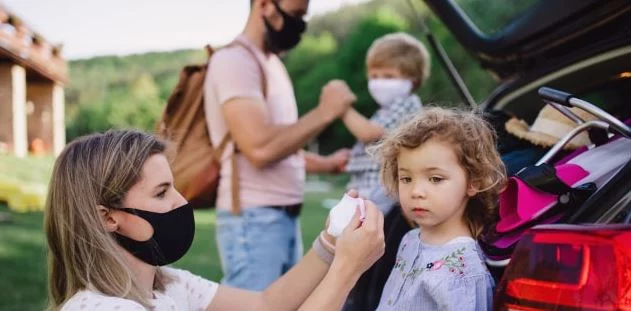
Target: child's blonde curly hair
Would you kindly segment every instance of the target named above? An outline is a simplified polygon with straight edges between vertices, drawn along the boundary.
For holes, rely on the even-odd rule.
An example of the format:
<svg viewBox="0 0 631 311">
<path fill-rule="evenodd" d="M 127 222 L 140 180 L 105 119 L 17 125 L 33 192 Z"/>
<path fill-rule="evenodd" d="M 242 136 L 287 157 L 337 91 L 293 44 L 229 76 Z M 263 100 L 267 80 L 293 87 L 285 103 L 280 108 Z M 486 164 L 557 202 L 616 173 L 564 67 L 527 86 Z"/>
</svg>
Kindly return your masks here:
<svg viewBox="0 0 631 311">
<path fill-rule="evenodd" d="M 381 163 L 380 174 L 381 180 L 387 191 L 393 198 L 398 199 L 398 158 L 401 148 L 414 149 L 431 139 L 436 138 L 451 143 L 461 165 L 466 173 L 468 182 L 476 187 L 480 191 L 470 199 L 464 214 L 472 235 L 477 238 L 490 224 L 496 220 L 497 210 L 497 199 L 506 182 L 505 167 L 496 148 L 496 134 L 489 124 L 475 112 L 434 107 L 424 110 L 417 116 L 401 124 L 398 128 L 391 132 L 379 143 L 371 147 L 369 152 Z"/>
</svg>

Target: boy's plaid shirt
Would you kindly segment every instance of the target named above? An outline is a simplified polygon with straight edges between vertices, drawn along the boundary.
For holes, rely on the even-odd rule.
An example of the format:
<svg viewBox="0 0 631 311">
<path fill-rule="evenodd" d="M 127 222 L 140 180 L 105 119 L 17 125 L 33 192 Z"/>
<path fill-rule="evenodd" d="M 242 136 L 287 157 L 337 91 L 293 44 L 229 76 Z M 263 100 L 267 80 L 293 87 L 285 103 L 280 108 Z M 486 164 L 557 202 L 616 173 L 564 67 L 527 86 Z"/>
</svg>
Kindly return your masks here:
<svg viewBox="0 0 631 311">
<path fill-rule="evenodd" d="M 379 164 L 370 157 L 366 152 L 366 145 L 358 141 L 353 147 L 349 161 L 346 170 L 350 175 L 351 179 L 346 189 L 356 189 L 361 193 L 365 193 L 372 190 L 376 186 L 380 184 L 379 179 Z M 372 122 L 381 125 L 384 129 L 387 132 L 393 129 L 402 122 L 418 113 L 422 110 L 422 103 L 420 99 L 417 95 L 413 94 L 412 95 L 389 106 L 378 109 L 369 120 Z"/>
</svg>

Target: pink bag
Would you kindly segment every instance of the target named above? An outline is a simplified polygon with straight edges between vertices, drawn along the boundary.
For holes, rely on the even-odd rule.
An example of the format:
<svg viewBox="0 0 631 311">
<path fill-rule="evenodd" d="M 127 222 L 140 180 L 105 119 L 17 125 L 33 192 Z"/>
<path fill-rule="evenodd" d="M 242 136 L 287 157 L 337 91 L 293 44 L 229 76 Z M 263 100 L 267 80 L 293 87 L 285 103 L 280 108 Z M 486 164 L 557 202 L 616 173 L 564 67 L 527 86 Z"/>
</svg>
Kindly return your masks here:
<svg viewBox="0 0 631 311">
<path fill-rule="evenodd" d="M 481 238 L 479 242 L 489 261 L 500 261 L 509 259 L 515 246 L 525 232 L 535 225 L 555 223 L 563 219 L 572 209 L 577 208 L 596 191 L 596 185 L 591 182 L 585 182 L 591 174 L 577 164 L 565 164 L 554 166 L 545 163 L 539 165 L 526 167 L 514 176 L 509 179 L 506 189 L 500 194 L 499 207 L 500 221 Z"/>
<path fill-rule="evenodd" d="M 496 226 L 497 232 L 506 232 L 519 227 L 533 220 L 550 209 L 556 204 L 558 200 L 569 200 L 562 195 L 569 194 L 580 181 L 589 174 L 589 173 L 579 166 L 572 164 L 564 164 L 556 167 L 552 167 L 547 165 L 529 167 L 509 179 L 507 187 L 500 195 L 499 211 L 500 219 Z M 533 174 L 539 174 L 535 177 Z"/>
</svg>

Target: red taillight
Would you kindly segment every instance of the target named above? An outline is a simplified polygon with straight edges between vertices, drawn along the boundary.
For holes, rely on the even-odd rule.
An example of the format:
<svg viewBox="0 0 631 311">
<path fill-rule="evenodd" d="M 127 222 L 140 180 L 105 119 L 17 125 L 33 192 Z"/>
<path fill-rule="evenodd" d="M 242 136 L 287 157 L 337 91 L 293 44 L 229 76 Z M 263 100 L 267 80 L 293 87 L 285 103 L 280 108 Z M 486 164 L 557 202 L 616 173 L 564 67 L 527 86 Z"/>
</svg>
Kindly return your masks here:
<svg viewBox="0 0 631 311">
<path fill-rule="evenodd" d="M 598 226 L 549 225 L 534 228 L 522 238 L 515 250 L 511 260 L 498 287 L 495 302 L 495 310 L 631 310 L 631 226 Z"/>
</svg>

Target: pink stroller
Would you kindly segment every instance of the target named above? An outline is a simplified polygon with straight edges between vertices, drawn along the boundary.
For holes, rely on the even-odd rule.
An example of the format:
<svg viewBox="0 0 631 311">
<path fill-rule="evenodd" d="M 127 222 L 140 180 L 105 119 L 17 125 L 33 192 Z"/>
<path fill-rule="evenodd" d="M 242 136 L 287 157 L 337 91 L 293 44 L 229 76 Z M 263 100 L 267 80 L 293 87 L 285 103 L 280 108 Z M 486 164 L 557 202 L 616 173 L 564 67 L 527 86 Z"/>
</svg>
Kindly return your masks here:
<svg viewBox="0 0 631 311">
<path fill-rule="evenodd" d="M 631 202 L 630 187 L 620 187 L 620 183 L 629 183 L 631 172 L 631 128 L 605 111 L 588 102 L 558 90 L 542 87 L 538 92 L 545 103 L 553 107 L 577 123 L 577 127 L 555 144 L 535 165 L 526 167 L 510 178 L 506 190 L 500 195 L 499 206 L 499 220 L 481 239 L 480 244 L 486 256 L 487 265 L 497 278 L 509 262 L 516 245 L 527 230 L 538 225 L 556 223 L 630 223 L 631 214 L 620 213 L 620 209 L 629 209 L 625 204 L 610 204 L 607 200 L 618 200 L 622 196 L 628 197 L 627 204 Z M 588 130 L 595 131 L 592 136 L 601 136 L 594 145 L 579 149 L 561 159 L 555 159 L 560 150 L 578 134 Z M 577 107 L 597 117 L 596 120 L 585 121 L 572 112 L 568 107 Z M 610 207 L 605 210 L 602 206 Z"/>
</svg>

